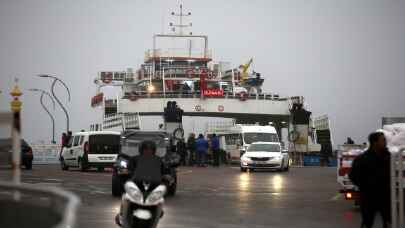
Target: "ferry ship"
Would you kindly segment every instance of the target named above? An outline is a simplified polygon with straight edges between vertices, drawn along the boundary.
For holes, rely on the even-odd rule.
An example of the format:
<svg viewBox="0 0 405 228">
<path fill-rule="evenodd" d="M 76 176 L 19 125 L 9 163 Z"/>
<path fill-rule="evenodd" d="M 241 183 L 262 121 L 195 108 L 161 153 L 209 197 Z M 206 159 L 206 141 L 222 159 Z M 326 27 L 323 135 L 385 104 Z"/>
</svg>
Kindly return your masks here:
<svg viewBox="0 0 405 228">
<path fill-rule="evenodd" d="M 179 11 L 171 14 L 180 20 L 177 24 L 170 23 L 172 34 L 157 34 L 153 36 L 152 49 L 146 51 L 144 61 L 137 70 L 129 69 L 121 71 L 100 71 L 94 81 L 97 87 L 97 93 L 92 99 L 91 104 L 95 113 L 95 121 L 90 125 L 90 130 L 118 130 L 132 128 L 141 128 L 139 118 L 146 115 L 161 116 L 168 101 L 176 101 L 178 106 L 183 109 L 185 116 L 221 117 L 234 119 L 236 123 L 251 124 L 273 125 L 281 135 L 282 129 L 287 129 L 288 135 L 292 129 L 303 131 L 303 135 L 308 136 L 308 125 L 303 128 L 294 126 L 292 115 L 296 113 L 309 116 L 310 112 L 302 110 L 304 102 L 303 97 L 281 97 L 275 93 L 264 92 L 262 88 L 264 80 L 261 74 L 252 70 L 253 59 L 233 68 L 228 62 L 213 61 L 212 52 L 209 48 L 208 35 L 197 35 L 185 31 L 192 27 L 191 23 L 184 23 L 186 17 L 192 13 L 185 13 L 182 4 Z M 120 94 L 114 99 L 104 97 L 101 89 L 106 86 L 115 86 L 120 88 Z M 284 138 L 288 137 L 284 134 Z"/>
</svg>

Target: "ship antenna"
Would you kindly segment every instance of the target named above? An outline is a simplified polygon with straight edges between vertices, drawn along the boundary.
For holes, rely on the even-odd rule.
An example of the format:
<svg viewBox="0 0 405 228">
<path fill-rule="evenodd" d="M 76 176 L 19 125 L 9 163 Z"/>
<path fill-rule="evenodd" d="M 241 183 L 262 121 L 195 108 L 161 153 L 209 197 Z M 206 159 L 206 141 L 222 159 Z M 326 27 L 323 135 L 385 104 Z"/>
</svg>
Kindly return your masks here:
<svg viewBox="0 0 405 228">
<path fill-rule="evenodd" d="M 179 24 L 169 23 L 170 27 L 172 27 L 172 31 L 175 32 L 176 32 L 176 27 L 179 28 L 179 32 L 178 35 L 184 35 L 183 32 L 183 28 L 192 27 L 192 23 L 191 22 L 188 24 L 183 24 L 183 17 L 191 16 L 191 12 L 188 12 L 186 15 L 183 11 L 183 6 L 184 5 L 180 4 L 180 9 L 179 13 L 173 12 L 170 14 L 173 16 L 179 17 Z M 192 35 L 192 32 L 190 32 L 190 35 Z"/>
</svg>

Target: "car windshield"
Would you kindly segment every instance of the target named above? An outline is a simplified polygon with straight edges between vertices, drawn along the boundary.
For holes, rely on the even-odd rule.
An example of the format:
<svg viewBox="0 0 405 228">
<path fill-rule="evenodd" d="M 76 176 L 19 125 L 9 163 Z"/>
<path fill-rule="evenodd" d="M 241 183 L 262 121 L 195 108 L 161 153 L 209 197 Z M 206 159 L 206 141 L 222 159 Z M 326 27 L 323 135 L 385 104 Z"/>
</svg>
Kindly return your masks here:
<svg viewBox="0 0 405 228">
<path fill-rule="evenodd" d="M 280 145 L 276 144 L 253 144 L 249 146 L 248 151 L 249 152 L 280 152 Z"/>
<path fill-rule="evenodd" d="M 94 154 L 117 154 L 119 151 L 120 136 L 118 135 L 106 135 L 108 134 L 103 135 L 99 134 L 101 135 L 91 135 L 89 138 L 89 144 L 90 148 L 89 153 Z"/>
<path fill-rule="evenodd" d="M 260 133 L 253 132 L 249 133 L 244 133 L 244 141 L 246 144 L 250 144 L 256 142 L 279 142 L 277 134 L 273 133 Z"/>
<path fill-rule="evenodd" d="M 166 153 L 166 144 L 165 135 L 161 134 L 153 133 L 140 133 L 142 132 L 138 133 L 130 134 L 122 138 L 121 145 L 121 153 L 130 156 L 134 156 L 139 155 L 139 147 L 142 141 L 148 140 L 152 141 L 156 143 L 157 149 L 156 155 L 160 157 L 164 157 Z"/>
</svg>

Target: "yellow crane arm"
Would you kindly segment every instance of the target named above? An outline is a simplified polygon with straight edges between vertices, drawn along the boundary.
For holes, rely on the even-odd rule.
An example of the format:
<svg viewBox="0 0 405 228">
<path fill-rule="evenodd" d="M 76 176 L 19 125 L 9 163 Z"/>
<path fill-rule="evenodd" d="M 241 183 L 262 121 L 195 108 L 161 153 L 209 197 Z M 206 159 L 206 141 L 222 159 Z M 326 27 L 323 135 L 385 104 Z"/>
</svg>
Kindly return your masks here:
<svg viewBox="0 0 405 228">
<path fill-rule="evenodd" d="M 253 61 L 253 58 L 252 58 L 247 62 L 249 63 L 243 64 L 241 65 L 242 71 L 242 75 L 241 73 L 242 79 L 241 77 L 242 81 L 247 79 L 248 77 L 248 70 L 251 65 Z"/>
</svg>

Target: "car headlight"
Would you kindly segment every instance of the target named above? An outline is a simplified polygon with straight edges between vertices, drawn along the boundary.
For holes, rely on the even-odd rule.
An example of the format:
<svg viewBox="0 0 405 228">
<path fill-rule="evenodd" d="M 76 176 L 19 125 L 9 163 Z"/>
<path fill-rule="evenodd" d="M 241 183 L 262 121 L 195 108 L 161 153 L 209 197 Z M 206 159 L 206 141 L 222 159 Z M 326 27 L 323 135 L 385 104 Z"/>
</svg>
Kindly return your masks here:
<svg viewBox="0 0 405 228">
<path fill-rule="evenodd" d="M 150 193 L 146 199 L 145 204 L 148 205 L 155 205 L 160 203 L 164 201 L 164 196 L 166 192 L 166 186 L 162 185 L 160 185 Z"/>
<path fill-rule="evenodd" d="M 241 160 L 246 162 L 251 160 L 250 159 L 250 158 L 246 156 L 242 156 Z"/>
<path fill-rule="evenodd" d="M 139 204 L 143 204 L 143 195 L 139 188 L 138 188 L 134 182 L 130 181 L 128 181 L 125 185 L 125 190 L 128 197 L 132 202 Z"/>
<path fill-rule="evenodd" d="M 128 162 L 125 160 L 121 160 L 119 163 L 120 167 L 123 168 L 128 168 Z"/>
</svg>

